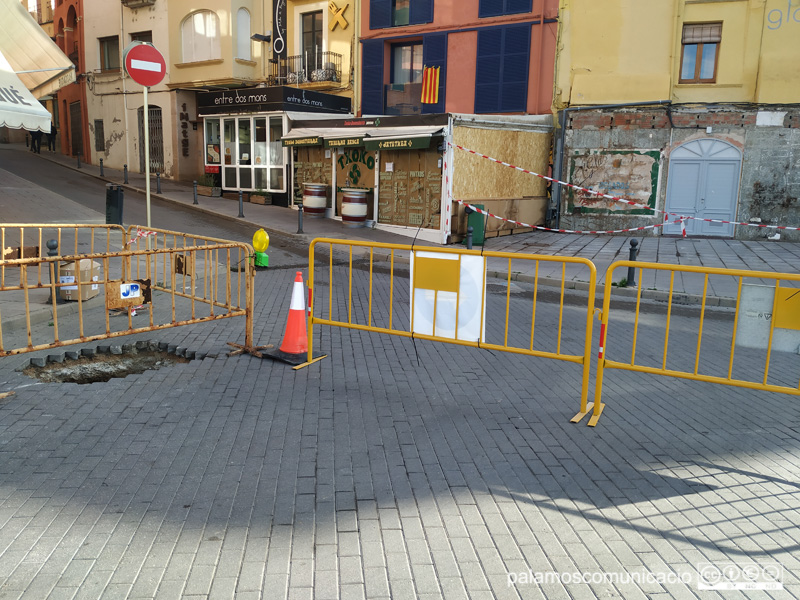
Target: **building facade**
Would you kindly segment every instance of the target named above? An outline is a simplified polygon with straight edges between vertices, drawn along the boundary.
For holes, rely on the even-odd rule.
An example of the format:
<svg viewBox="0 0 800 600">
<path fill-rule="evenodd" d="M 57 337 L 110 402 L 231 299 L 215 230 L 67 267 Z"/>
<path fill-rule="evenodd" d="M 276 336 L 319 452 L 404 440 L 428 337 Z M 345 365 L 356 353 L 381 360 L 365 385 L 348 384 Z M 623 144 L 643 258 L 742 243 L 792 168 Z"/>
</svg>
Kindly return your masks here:
<svg viewBox="0 0 800 600">
<path fill-rule="evenodd" d="M 554 101 L 560 124 L 554 162 L 554 172 L 564 180 L 630 201 L 626 204 L 564 187 L 555 188 L 549 221 L 564 229 L 607 230 L 645 226 L 654 234 L 734 237 L 746 240 L 775 235 L 776 230 L 736 224 L 800 226 L 800 103 L 800 6 L 786 0 L 680 0 L 658 3 L 621 0 L 599 3 L 588 0 L 562 0 Z M 800 239 L 796 232 L 782 231 L 783 239 Z"/>
<path fill-rule="evenodd" d="M 465 0 L 461 1 L 427 0 L 365 0 L 361 3 L 362 45 L 361 113 L 365 115 L 442 113 L 491 114 L 548 114 L 551 105 L 558 9 L 557 0 Z M 438 67 L 437 102 L 421 104 L 424 68 Z"/>
<path fill-rule="evenodd" d="M 84 0 L 64 0 L 56 4 L 53 18 L 55 27 L 56 43 L 75 65 L 76 75 L 75 82 L 61 88 L 56 95 L 57 111 L 57 145 L 62 153 L 74 156 L 80 155 L 88 162 L 92 156 L 85 143 L 89 137 L 88 120 L 86 116 L 86 64 L 84 34 Z"/>
</svg>

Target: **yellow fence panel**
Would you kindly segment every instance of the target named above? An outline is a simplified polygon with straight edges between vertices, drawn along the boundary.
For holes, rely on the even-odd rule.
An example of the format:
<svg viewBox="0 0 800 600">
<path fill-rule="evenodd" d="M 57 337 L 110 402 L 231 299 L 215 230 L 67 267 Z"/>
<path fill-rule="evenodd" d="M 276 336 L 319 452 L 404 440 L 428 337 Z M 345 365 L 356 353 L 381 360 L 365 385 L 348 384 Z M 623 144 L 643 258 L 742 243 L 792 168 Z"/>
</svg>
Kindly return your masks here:
<svg viewBox="0 0 800 600">
<path fill-rule="evenodd" d="M 327 325 L 572 362 L 582 366 L 581 415 L 586 413 L 590 363 L 596 270 L 591 261 L 581 258 L 380 243 L 318 238 L 309 247 L 308 362 L 312 362 L 314 325 Z M 567 287 L 573 287 L 576 276 L 587 284 L 585 303 L 567 302 Z M 535 261 L 533 278 L 524 278 L 515 267 L 522 261 Z"/>
<path fill-rule="evenodd" d="M 589 426 L 595 426 L 603 410 L 603 382 L 605 369 L 616 369 L 795 395 L 800 395 L 800 374 L 795 363 L 800 346 L 800 320 L 800 274 L 794 274 L 627 261 L 617 261 L 609 266 L 606 276 L 602 314 L 594 401 Z M 639 285 L 633 309 L 626 307 L 611 309 L 615 269 L 631 267 L 637 271 Z M 668 291 L 655 309 L 651 304 L 646 311 L 642 298 L 642 282 L 659 280 Z M 727 290 L 735 290 L 735 298 L 723 298 L 731 306 L 726 310 L 713 308 L 714 304 L 721 305 L 719 298 L 711 293 L 715 286 Z M 676 292 L 676 279 L 684 290 L 692 288 L 697 292 L 688 301 L 685 292 Z M 781 370 L 771 373 L 770 368 L 777 360 Z M 650 344 L 645 351 L 640 350 L 643 343 Z M 612 332 L 611 316 L 615 319 Z"/>
</svg>

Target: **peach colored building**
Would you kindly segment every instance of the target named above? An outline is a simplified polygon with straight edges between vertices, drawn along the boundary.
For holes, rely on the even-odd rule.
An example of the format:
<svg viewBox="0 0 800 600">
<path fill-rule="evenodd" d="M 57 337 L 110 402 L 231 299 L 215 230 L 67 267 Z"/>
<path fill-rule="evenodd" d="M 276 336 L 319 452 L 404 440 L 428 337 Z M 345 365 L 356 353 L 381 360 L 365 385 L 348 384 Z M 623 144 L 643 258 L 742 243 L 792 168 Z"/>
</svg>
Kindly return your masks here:
<svg viewBox="0 0 800 600">
<path fill-rule="evenodd" d="M 359 114 L 413 114 L 436 113 L 512 114 L 546 114 L 551 110 L 557 30 L 558 0 L 383 0 L 362 0 L 361 5 L 361 69 Z M 423 71 L 425 67 L 439 67 L 438 103 L 426 105 L 421 102 Z"/>
</svg>

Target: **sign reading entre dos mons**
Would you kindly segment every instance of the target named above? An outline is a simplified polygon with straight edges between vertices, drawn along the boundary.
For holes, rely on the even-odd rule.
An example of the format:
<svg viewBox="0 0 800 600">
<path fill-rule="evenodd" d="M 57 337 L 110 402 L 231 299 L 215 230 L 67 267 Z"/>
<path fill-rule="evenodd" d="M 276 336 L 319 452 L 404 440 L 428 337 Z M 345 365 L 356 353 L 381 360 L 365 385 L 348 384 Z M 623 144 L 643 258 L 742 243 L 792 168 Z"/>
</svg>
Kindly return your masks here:
<svg viewBox="0 0 800 600">
<path fill-rule="evenodd" d="M 660 160 L 660 151 L 618 150 L 619 151 L 601 150 L 571 156 L 569 166 L 570 183 L 602 193 L 623 198 L 639 204 L 655 207 Z M 582 212 L 602 212 L 611 211 L 632 214 L 653 214 L 650 210 L 637 208 L 628 204 L 617 202 L 569 187 L 568 198 L 568 209 L 580 207 Z"/>
</svg>

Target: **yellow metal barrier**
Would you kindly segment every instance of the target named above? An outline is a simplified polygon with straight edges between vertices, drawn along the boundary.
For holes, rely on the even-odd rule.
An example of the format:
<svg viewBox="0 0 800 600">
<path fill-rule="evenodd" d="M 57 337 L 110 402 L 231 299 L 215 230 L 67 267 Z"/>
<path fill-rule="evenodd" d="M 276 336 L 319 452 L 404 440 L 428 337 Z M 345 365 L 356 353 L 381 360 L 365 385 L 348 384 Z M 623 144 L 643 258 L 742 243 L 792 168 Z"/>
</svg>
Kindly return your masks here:
<svg viewBox="0 0 800 600">
<path fill-rule="evenodd" d="M 327 325 L 486 349 L 560 360 L 582 365 L 581 415 L 586 414 L 588 390 L 596 274 L 592 261 L 581 258 L 377 243 L 319 238 L 312 241 L 309 248 L 308 313 L 308 364 L 312 361 L 314 325 Z M 569 311 L 580 310 L 578 333 L 571 327 L 565 332 L 565 297 L 567 285 L 567 268 L 580 271 L 582 281 L 588 282 L 585 308 L 566 307 Z M 513 261 L 532 261 L 536 263 L 530 292 L 521 289 L 524 280 L 515 273 Z M 546 269 L 550 275 L 548 293 L 558 290 L 557 310 L 549 308 L 556 303 L 536 302 L 544 293 Z M 397 272 L 399 261 L 408 261 L 414 277 L 399 277 Z M 487 279 L 489 260 L 497 263 L 495 271 L 502 274 L 502 279 Z M 471 281 L 480 289 L 478 303 L 465 290 Z M 421 304 L 431 307 L 432 319 L 421 324 Z M 491 303 L 486 284 L 504 287 L 501 293 L 494 294 Z M 328 256 L 318 266 L 318 248 L 327 248 Z M 363 269 L 355 269 L 354 249 L 362 255 L 355 260 L 363 262 Z M 321 265 L 325 276 L 320 284 L 315 272 Z M 322 304 L 321 316 L 315 316 L 315 304 Z M 486 335 L 486 324 L 491 319 L 492 333 Z M 367 291 L 367 298 L 358 297 L 359 288 Z M 568 343 L 577 351 L 570 353 L 563 350 Z M 473 302 L 472 313 L 463 308 L 468 302 Z M 448 317 L 446 301 L 455 307 Z M 468 328 L 476 334 L 472 336 L 460 333 Z M 327 285 L 327 294 L 318 292 L 319 287 Z M 517 302 L 517 294 L 524 295 L 525 303 Z M 361 285 L 354 289 L 354 277 Z M 557 327 L 547 328 L 546 324 L 555 324 L 557 319 Z M 475 266 L 482 272 L 474 276 Z M 560 283 L 552 288 L 553 278 Z M 537 307 L 540 314 L 537 327 Z M 427 326 L 430 333 L 421 332 Z M 543 330 L 535 339 L 534 333 Z"/>
<path fill-rule="evenodd" d="M 202 245 L 182 246 L 179 242 L 164 248 L 157 239 L 150 240 L 152 249 L 84 253 L 68 256 L 19 258 L 0 261 L 3 276 L 0 280 L 0 290 L 3 294 L 2 312 L 6 315 L 0 315 L 0 356 L 15 354 L 195 323 L 245 315 L 245 346 L 230 344 L 248 351 L 253 351 L 254 267 L 252 261 L 253 251 L 249 244 L 217 241 L 207 237 Z M 4 336 L 6 324 L 14 322 L 7 314 L 15 311 L 24 324 L 25 344 L 19 334 L 12 331 L 15 342 L 8 348 Z M 36 313 L 51 318 L 52 334 L 47 335 L 38 328 L 35 340 L 31 313 L 36 305 L 49 305 Z M 58 264 L 70 262 L 85 267 L 72 269 L 69 280 L 62 279 Z M 69 304 L 53 303 L 52 299 L 61 295 L 68 288 L 74 301 Z M 143 319 L 145 315 L 136 315 L 135 310 L 147 313 L 147 323 L 140 326 L 134 325 L 134 318 Z M 201 239 L 176 233 L 172 239 L 178 240 Z M 63 314 L 76 314 L 78 318 L 65 322 Z M 97 277 L 85 280 L 84 268 Z M 174 232 L 159 231 L 166 237 Z M 47 274 L 45 282 L 41 271 Z"/>
<path fill-rule="evenodd" d="M 595 394 L 589 426 L 595 426 L 605 406 L 602 401 L 604 369 L 616 369 L 675 377 L 690 380 L 796 395 L 800 395 L 800 384 L 784 385 L 769 382 L 770 364 L 777 327 L 797 331 L 800 340 L 800 296 L 800 274 L 795 274 L 661 264 L 630 261 L 619 261 L 611 264 L 607 271 L 602 312 Z M 664 328 L 663 347 L 660 358 L 649 365 L 637 361 L 637 342 L 639 336 L 644 274 L 650 272 L 670 274 L 665 315 L 658 314 L 659 326 L 663 317 Z M 609 322 L 615 269 L 630 267 L 637 269 L 639 283 L 630 339 L 630 361 L 609 360 Z M 701 350 L 706 323 L 709 319 L 706 309 L 709 304 L 709 276 L 725 278 L 736 290 L 734 313 L 730 330 L 716 321 L 710 337 L 730 343 L 730 351 L 726 360 L 712 364 L 720 353 L 710 351 L 706 353 L 708 365 L 701 366 Z M 680 273 L 685 283 L 691 275 L 702 276 L 702 295 L 697 294 L 698 305 L 681 304 L 681 312 L 689 312 L 689 322 L 670 338 L 676 296 L 675 287 L 675 275 Z M 769 300 L 766 309 L 753 309 L 743 305 L 743 280 L 751 280 L 769 294 L 773 288 L 762 286 L 765 281 L 774 285 L 774 298 Z M 759 349 L 750 339 L 744 344 L 741 335 L 736 339 L 744 318 L 763 322 L 764 348 Z M 674 364 L 668 369 L 668 352 L 671 340 L 673 347 L 670 357 L 673 363 L 684 363 L 684 368 Z M 737 345 L 743 355 L 735 360 Z M 755 368 L 763 361 L 763 370 Z M 712 374 L 715 366 L 721 374 Z M 578 415 L 574 421 L 578 422 L 583 415 Z M 782 283 L 795 287 L 781 287 Z M 675 351 L 674 346 L 680 345 L 679 351 Z M 625 320 L 631 322 L 630 313 Z"/>
</svg>

